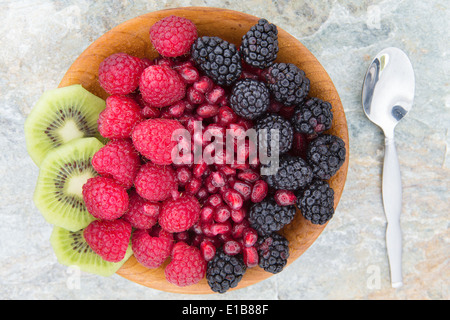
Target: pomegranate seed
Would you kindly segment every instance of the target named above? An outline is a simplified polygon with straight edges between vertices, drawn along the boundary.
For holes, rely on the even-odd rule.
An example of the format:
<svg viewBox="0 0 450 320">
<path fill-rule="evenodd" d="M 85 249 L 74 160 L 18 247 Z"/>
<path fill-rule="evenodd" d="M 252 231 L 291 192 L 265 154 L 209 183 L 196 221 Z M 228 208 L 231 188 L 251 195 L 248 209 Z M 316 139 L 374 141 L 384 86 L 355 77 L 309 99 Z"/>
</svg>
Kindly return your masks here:
<svg viewBox="0 0 450 320">
<path fill-rule="evenodd" d="M 232 168 L 227 165 L 223 165 L 219 167 L 219 171 L 223 173 L 226 176 L 232 176 L 236 175 L 236 170 Z"/>
<path fill-rule="evenodd" d="M 224 205 L 221 205 L 215 209 L 214 216 L 214 220 L 217 222 L 223 222 L 227 221 L 230 217 L 231 216 L 231 212 L 228 206 Z"/>
<path fill-rule="evenodd" d="M 248 268 L 254 267 L 258 265 L 259 259 L 258 253 L 255 247 L 244 247 L 243 250 L 243 256 L 244 262 Z"/>
<path fill-rule="evenodd" d="M 218 245 L 220 246 L 224 245 L 222 244 L 228 241 L 233 240 L 233 239 L 230 234 L 231 233 L 223 233 L 225 234 L 221 234 L 217 235 L 216 239 L 218 239 L 221 243 Z"/>
<path fill-rule="evenodd" d="M 176 179 L 178 183 L 180 186 L 184 186 L 191 178 L 192 177 L 192 173 L 191 170 L 186 167 L 182 166 L 184 167 L 179 167 L 177 168 L 175 173 Z"/>
<path fill-rule="evenodd" d="M 287 119 L 291 119 L 295 111 L 295 106 L 285 106 L 277 113 Z"/>
<path fill-rule="evenodd" d="M 161 112 L 159 108 L 148 106 L 146 106 L 142 108 L 141 111 L 142 116 L 146 118 L 155 118 L 159 117 Z"/>
<path fill-rule="evenodd" d="M 172 68 L 174 65 L 174 61 L 168 58 L 165 58 L 159 57 L 155 59 L 154 60 L 154 64 L 162 66 L 166 66 L 170 68 Z"/>
<path fill-rule="evenodd" d="M 257 232 L 252 228 L 246 228 L 243 232 L 242 236 L 243 238 L 243 243 L 245 247 L 250 247 L 254 246 L 257 241 L 258 237 Z"/>
<path fill-rule="evenodd" d="M 199 116 L 203 118 L 209 118 L 214 116 L 218 113 L 218 109 L 219 109 L 217 105 L 210 104 L 204 103 L 206 104 L 201 104 L 197 109 L 196 111 Z"/>
<path fill-rule="evenodd" d="M 196 195 L 196 197 L 200 200 L 206 199 L 210 194 L 206 188 L 205 187 L 201 187 L 198 191 Z"/>
<path fill-rule="evenodd" d="M 268 187 L 267 183 L 263 180 L 258 180 L 254 183 L 251 197 L 251 201 L 255 203 L 260 202 L 265 198 L 268 192 Z"/>
<path fill-rule="evenodd" d="M 206 76 L 202 76 L 195 82 L 194 82 L 192 86 L 197 90 L 204 94 L 208 92 L 212 89 L 214 85 L 213 80 Z"/>
<path fill-rule="evenodd" d="M 228 138 L 228 134 L 230 138 L 237 139 L 242 139 L 244 136 L 246 132 L 246 129 L 242 126 L 235 123 L 232 123 L 228 125 L 227 132 L 227 136 Z"/>
<path fill-rule="evenodd" d="M 306 154 L 308 143 L 307 136 L 304 134 L 296 132 L 293 137 L 293 141 L 291 153 L 296 156 L 299 156 L 305 159 L 306 159 Z"/>
<path fill-rule="evenodd" d="M 234 239 L 238 239 L 242 237 L 244 230 L 245 230 L 249 227 L 249 223 L 248 220 L 243 220 L 242 222 L 234 224 L 232 229 L 231 234 Z"/>
<path fill-rule="evenodd" d="M 205 236 L 201 233 L 199 234 L 195 234 L 192 239 L 191 244 L 192 246 L 199 247 L 201 243 L 205 238 Z"/>
<path fill-rule="evenodd" d="M 189 102 L 193 104 L 200 104 L 205 101 L 205 97 L 204 94 L 197 90 L 193 87 L 192 86 L 187 89 L 186 95 L 188 102 Z"/>
<path fill-rule="evenodd" d="M 294 192 L 287 190 L 277 190 L 275 193 L 274 198 L 277 204 L 281 206 L 295 205 L 297 198 L 294 193 Z"/>
<path fill-rule="evenodd" d="M 231 218 L 235 223 L 239 223 L 243 221 L 246 215 L 246 211 L 243 206 L 242 208 L 241 208 L 237 210 L 232 210 L 231 213 Z"/>
<path fill-rule="evenodd" d="M 208 141 L 212 141 L 213 136 L 216 140 L 223 141 L 224 143 L 226 135 L 226 131 L 225 127 L 219 124 L 215 123 L 208 125 L 205 129 L 205 139 L 208 139 Z"/>
<path fill-rule="evenodd" d="M 284 105 L 281 103 L 271 99 L 269 107 L 269 112 L 278 113 Z"/>
<path fill-rule="evenodd" d="M 208 166 L 207 163 L 202 160 L 200 163 L 194 165 L 193 172 L 194 176 L 197 177 L 201 177 L 206 171 Z"/>
<path fill-rule="evenodd" d="M 200 212 L 200 220 L 203 222 L 210 222 L 213 220 L 214 214 L 214 208 L 208 205 L 204 205 L 206 206 L 203 206 Z"/>
<path fill-rule="evenodd" d="M 214 86 L 214 88 L 205 94 L 206 101 L 207 101 L 211 104 L 217 104 L 217 103 L 221 97 L 222 98 L 225 94 L 225 90 L 222 87 L 218 86 Z"/>
<path fill-rule="evenodd" d="M 169 115 L 175 118 L 178 118 L 182 116 L 186 108 L 186 102 L 182 100 L 168 107 L 166 111 Z"/>
<path fill-rule="evenodd" d="M 220 195 L 218 194 L 214 194 L 210 196 L 209 196 L 206 202 L 212 206 L 215 207 L 217 207 L 222 204 L 222 199 Z"/>
<path fill-rule="evenodd" d="M 226 126 L 236 121 L 237 120 L 237 116 L 231 108 L 227 106 L 223 106 L 219 108 L 218 115 L 217 114 L 218 117 L 217 122 L 221 124 L 222 125 Z"/>
<path fill-rule="evenodd" d="M 212 183 L 211 178 L 212 180 L 211 176 L 208 176 L 205 180 L 205 187 L 208 191 L 209 193 L 214 194 L 217 192 L 219 188 L 215 187 Z"/>
<path fill-rule="evenodd" d="M 237 241 L 233 240 L 229 240 L 224 243 L 223 248 L 224 252 L 229 255 L 234 255 L 238 254 L 241 250 L 241 246 L 240 245 Z"/>
<path fill-rule="evenodd" d="M 247 119 L 242 118 L 238 118 L 240 119 L 236 122 L 236 125 L 238 125 L 244 128 L 244 130 L 247 130 L 253 127 L 253 125 L 252 121 Z"/>
<path fill-rule="evenodd" d="M 231 225 L 230 221 L 224 221 L 226 222 L 217 223 L 213 223 L 210 227 L 210 231 L 214 236 L 216 235 L 223 234 L 227 234 L 231 232 Z"/>
<path fill-rule="evenodd" d="M 202 227 L 200 222 L 202 221 L 198 220 L 191 228 L 190 230 L 194 232 L 196 236 L 197 235 L 203 235 Z"/>
<path fill-rule="evenodd" d="M 247 183 L 243 181 L 237 180 L 233 183 L 232 188 L 240 193 L 244 198 L 244 200 L 249 200 L 252 192 L 252 186 L 248 183 Z"/>
<path fill-rule="evenodd" d="M 242 171 L 237 174 L 237 178 L 250 183 L 254 183 L 256 181 L 260 178 L 260 175 L 256 172 L 252 170 L 245 170 L 243 171 Z"/>
<path fill-rule="evenodd" d="M 184 81 L 186 83 L 191 84 L 199 80 L 200 75 L 198 70 L 195 67 L 191 66 L 183 66 L 185 67 L 177 68 L 178 73 Z"/>
<path fill-rule="evenodd" d="M 192 195 L 195 195 L 200 189 L 202 185 L 202 180 L 198 178 L 192 178 L 185 186 L 185 191 L 188 193 Z"/>
<path fill-rule="evenodd" d="M 213 233 L 212 226 L 213 226 L 212 222 L 204 222 L 201 224 L 201 228 L 203 235 L 204 235 L 208 237 L 213 237 L 217 235 L 217 233 Z"/>
<path fill-rule="evenodd" d="M 225 185 L 226 183 L 225 175 L 222 173 L 218 171 L 214 172 L 210 175 L 211 179 L 211 182 L 215 187 L 219 188 Z"/>
<path fill-rule="evenodd" d="M 258 75 L 252 73 L 247 71 L 242 71 L 241 76 L 242 79 L 250 79 L 259 80 L 259 79 Z"/>
<path fill-rule="evenodd" d="M 200 243 L 200 247 L 201 253 L 206 262 L 212 260 L 216 252 L 216 248 L 210 240 L 206 239 L 205 239 Z"/>
<path fill-rule="evenodd" d="M 241 194 L 235 190 L 231 189 L 227 189 L 223 194 L 223 199 L 224 201 L 231 209 L 236 210 L 240 209 L 243 205 L 244 200 Z"/>
<path fill-rule="evenodd" d="M 190 237 L 188 232 L 186 231 L 182 232 L 176 233 L 174 235 L 174 240 L 179 241 L 189 242 Z"/>
</svg>

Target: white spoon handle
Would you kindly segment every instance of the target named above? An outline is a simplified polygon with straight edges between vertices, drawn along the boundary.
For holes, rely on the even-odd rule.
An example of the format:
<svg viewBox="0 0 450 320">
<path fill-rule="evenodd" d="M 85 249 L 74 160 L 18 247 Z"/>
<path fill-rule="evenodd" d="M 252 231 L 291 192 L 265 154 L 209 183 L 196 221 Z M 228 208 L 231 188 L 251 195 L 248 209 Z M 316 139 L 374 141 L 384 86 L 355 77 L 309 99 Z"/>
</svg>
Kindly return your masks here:
<svg viewBox="0 0 450 320">
<path fill-rule="evenodd" d="M 402 239 L 400 223 L 400 215 L 402 207 L 402 190 L 400 170 L 393 134 L 386 137 L 385 142 L 385 154 L 383 170 L 382 190 L 384 211 L 387 219 L 386 242 L 389 261 L 390 266 L 391 280 L 392 287 L 397 288 L 403 286 L 402 273 Z"/>
</svg>

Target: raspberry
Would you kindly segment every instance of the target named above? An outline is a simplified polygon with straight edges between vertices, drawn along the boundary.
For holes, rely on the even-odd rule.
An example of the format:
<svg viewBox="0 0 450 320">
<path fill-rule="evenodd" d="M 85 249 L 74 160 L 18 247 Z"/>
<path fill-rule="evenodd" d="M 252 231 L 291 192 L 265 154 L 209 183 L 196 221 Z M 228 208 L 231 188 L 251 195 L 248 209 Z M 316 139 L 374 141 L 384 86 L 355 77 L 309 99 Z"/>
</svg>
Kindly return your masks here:
<svg viewBox="0 0 450 320">
<path fill-rule="evenodd" d="M 92 159 L 92 165 L 99 174 L 106 177 L 111 177 L 126 188 L 130 188 L 133 184 L 134 179 L 140 167 L 140 158 L 130 139 L 121 139 L 119 140 L 113 140 L 109 142 L 97 152 L 95 154 Z"/>
<path fill-rule="evenodd" d="M 183 242 L 179 242 L 174 245 L 172 252 L 172 259 L 165 269 L 165 275 L 167 280 L 174 285 L 182 287 L 192 285 L 198 283 L 205 276 L 207 264 L 198 248 L 190 246 Z"/>
<path fill-rule="evenodd" d="M 83 235 L 86 241 L 94 252 L 101 256 L 105 260 L 111 262 L 118 262 L 124 259 L 129 243 L 132 230 L 131 224 L 121 219 L 111 221 L 97 220 L 90 223 L 83 231 Z"/>
<path fill-rule="evenodd" d="M 170 236 L 165 233 L 160 233 L 159 236 L 151 236 L 147 230 L 139 229 L 134 232 L 131 240 L 133 253 L 137 261 L 145 267 L 148 268 L 156 268 L 160 266 L 170 255 L 173 245 L 173 240 Z"/>
<path fill-rule="evenodd" d="M 136 191 L 132 190 L 129 195 L 129 207 L 127 211 L 122 218 L 130 223 L 134 228 L 141 229 L 149 229 L 154 226 L 157 222 L 160 211 L 160 204 L 156 202 L 151 202 L 146 200 L 139 195 Z"/>
<path fill-rule="evenodd" d="M 135 148 L 145 157 L 151 160 L 153 163 L 161 165 L 167 165 L 172 163 L 172 151 L 177 144 L 177 142 L 172 140 L 172 137 L 175 130 L 184 128 L 178 121 L 169 119 L 147 119 L 136 126 L 132 133 L 132 138 Z"/>
<path fill-rule="evenodd" d="M 186 86 L 184 82 L 177 72 L 166 66 L 154 65 L 145 69 L 141 76 L 139 84 L 139 88 L 143 99 L 153 107 L 163 107 L 168 106 L 180 100 L 185 96 Z"/>
<path fill-rule="evenodd" d="M 160 20 L 153 25 L 150 30 L 150 35 L 151 41 L 155 48 L 162 56 L 169 57 L 177 57 L 188 53 L 192 44 L 197 37 L 197 31 L 196 27 L 192 21 L 185 18 L 172 15 Z"/>
<path fill-rule="evenodd" d="M 139 58 L 123 53 L 116 53 L 108 57 L 102 61 L 99 67 L 99 81 L 102 88 L 109 94 L 118 94 L 125 95 L 134 91 L 138 86 L 140 77 L 146 65 Z"/>
<path fill-rule="evenodd" d="M 111 95 L 106 100 L 106 108 L 100 113 L 98 121 L 98 128 L 99 132 L 103 137 L 111 139 L 116 139 L 129 138 L 132 131 L 135 125 L 143 120 L 140 107 L 135 100 L 127 96 Z"/>
<path fill-rule="evenodd" d="M 149 162 L 141 166 L 141 167 L 136 176 L 135 182 L 134 182 L 137 193 L 146 200 L 153 201 L 163 201 L 169 198 L 174 190 L 177 190 L 177 185 L 174 170 L 169 166 L 160 166 Z"/>
<path fill-rule="evenodd" d="M 128 208 L 129 200 L 128 194 L 125 188 L 116 182 L 114 179 L 105 177 L 97 176 L 98 177 L 91 178 L 83 185 L 82 190 L 83 197 L 87 210 L 96 218 L 104 220 L 113 220 L 122 216 Z"/>
<path fill-rule="evenodd" d="M 162 228 L 168 232 L 180 232 L 185 231 L 192 227 L 196 223 L 199 218 L 200 214 L 200 204 L 198 200 L 193 196 L 186 195 L 174 200 L 168 200 L 163 203 L 161 211 L 159 218 L 159 223 Z"/>
</svg>

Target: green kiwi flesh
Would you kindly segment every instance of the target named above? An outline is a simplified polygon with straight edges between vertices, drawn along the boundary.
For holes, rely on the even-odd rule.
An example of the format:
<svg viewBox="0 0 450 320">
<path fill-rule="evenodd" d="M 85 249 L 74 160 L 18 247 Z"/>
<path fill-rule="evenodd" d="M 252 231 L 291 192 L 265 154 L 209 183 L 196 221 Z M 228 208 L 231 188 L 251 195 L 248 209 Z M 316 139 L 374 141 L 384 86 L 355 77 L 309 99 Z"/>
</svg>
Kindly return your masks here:
<svg viewBox="0 0 450 320">
<path fill-rule="evenodd" d="M 117 263 L 105 261 L 89 247 L 83 236 L 83 230 L 80 230 L 73 232 L 60 227 L 54 226 L 50 239 L 51 244 L 59 263 L 68 266 L 75 266 L 86 272 L 104 276 L 110 276 L 116 272 L 128 259 L 132 254 L 131 244 L 129 245 L 123 260 Z"/>
<path fill-rule="evenodd" d="M 91 161 L 93 156 L 103 145 L 100 141 L 95 138 L 79 138 L 65 144 L 48 152 L 41 164 L 34 194 L 34 201 L 36 206 L 47 221 L 52 224 L 66 229 L 72 231 L 76 231 L 86 227 L 89 223 L 96 219 L 87 211 L 82 194 L 82 187 L 90 177 L 94 177 L 98 175 L 92 166 Z"/>
<path fill-rule="evenodd" d="M 95 137 L 102 139 L 97 129 L 97 121 L 100 113 L 105 107 L 105 101 L 86 90 L 79 84 L 69 86 L 45 91 L 31 111 L 25 122 L 25 134 L 27 149 L 28 153 L 38 167 L 49 150 L 56 148 L 74 139 L 85 137 Z"/>
</svg>

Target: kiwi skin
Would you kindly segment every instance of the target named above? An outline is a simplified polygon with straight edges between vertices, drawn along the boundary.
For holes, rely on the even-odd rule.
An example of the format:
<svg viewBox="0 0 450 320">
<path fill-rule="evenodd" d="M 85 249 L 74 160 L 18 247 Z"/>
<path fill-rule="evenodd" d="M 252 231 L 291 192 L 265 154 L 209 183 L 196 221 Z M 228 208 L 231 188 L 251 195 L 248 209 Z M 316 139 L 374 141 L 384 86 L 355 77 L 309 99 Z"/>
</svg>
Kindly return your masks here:
<svg viewBox="0 0 450 320">
<path fill-rule="evenodd" d="M 66 229 L 72 231 L 76 231 L 86 227 L 89 223 L 96 219 L 87 211 L 82 194 L 82 185 L 90 178 L 98 175 L 92 166 L 91 161 L 94 154 L 104 145 L 95 138 L 79 138 L 65 144 L 48 152 L 47 156 L 42 161 L 34 193 L 34 203 L 43 216 L 49 223 Z"/>
<path fill-rule="evenodd" d="M 76 266 L 82 271 L 103 276 L 111 276 L 125 263 L 132 254 L 131 241 L 126 252 L 124 259 L 119 262 L 109 262 L 104 260 L 90 248 L 83 236 L 83 230 L 80 230 L 73 232 L 57 226 L 54 226 L 50 239 L 53 249 L 59 263 L 68 266 Z"/>
<path fill-rule="evenodd" d="M 96 137 L 100 140 L 103 140 L 97 129 L 97 122 L 100 112 L 105 109 L 105 101 L 86 90 L 79 84 L 75 84 L 69 86 L 46 91 L 42 95 L 31 111 L 25 122 L 24 126 L 27 149 L 30 156 L 37 166 L 39 167 L 47 152 L 77 138 L 88 137 Z"/>
</svg>

